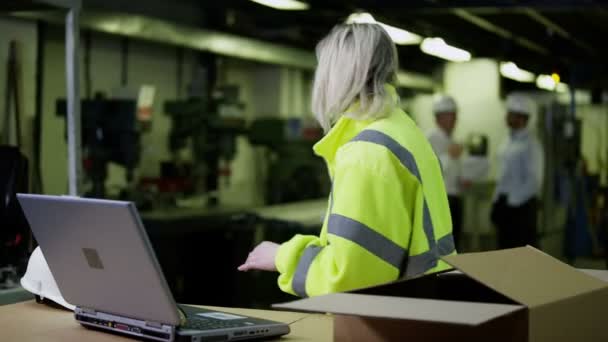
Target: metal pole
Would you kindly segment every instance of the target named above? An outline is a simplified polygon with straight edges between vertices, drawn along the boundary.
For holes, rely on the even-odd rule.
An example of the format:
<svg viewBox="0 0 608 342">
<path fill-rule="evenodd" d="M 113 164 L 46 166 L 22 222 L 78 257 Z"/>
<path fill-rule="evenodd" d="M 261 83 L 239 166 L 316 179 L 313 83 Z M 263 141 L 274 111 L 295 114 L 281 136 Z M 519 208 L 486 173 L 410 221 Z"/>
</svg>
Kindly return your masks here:
<svg viewBox="0 0 608 342">
<path fill-rule="evenodd" d="M 128 68 L 129 46 L 129 38 L 125 37 L 123 37 L 121 43 L 121 85 L 123 86 L 127 86 L 128 82 Z"/>
<path fill-rule="evenodd" d="M 81 178 L 81 146 L 80 111 L 81 107 L 80 103 L 79 84 L 79 60 L 78 56 L 79 42 L 79 19 L 80 7 L 71 7 L 66 16 L 66 74 L 67 96 L 67 118 L 68 124 L 67 128 L 68 146 L 68 181 L 69 195 L 74 196 L 78 196 L 80 188 Z"/>
<path fill-rule="evenodd" d="M 90 30 L 86 30 L 84 36 L 84 56 L 83 60 L 84 66 L 83 65 L 84 71 L 83 69 L 84 75 L 84 93 L 85 99 L 92 99 L 92 91 L 91 68 L 91 50 L 92 40 L 91 36 L 92 34 Z"/>
<path fill-rule="evenodd" d="M 176 51 L 176 95 L 177 99 L 182 99 L 183 83 L 183 77 L 184 55 L 184 48 L 182 47 L 178 47 Z"/>
<path fill-rule="evenodd" d="M 36 78 L 35 101 L 35 111 L 33 135 L 33 158 L 32 167 L 33 171 L 32 188 L 32 193 L 43 193 L 43 184 L 41 168 L 41 140 L 43 108 L 43 101 L 44 71 L 45 51 L 47 24 L 40 20 L 37 23 L 37 35 L 36 58 Z"/>
</svg>

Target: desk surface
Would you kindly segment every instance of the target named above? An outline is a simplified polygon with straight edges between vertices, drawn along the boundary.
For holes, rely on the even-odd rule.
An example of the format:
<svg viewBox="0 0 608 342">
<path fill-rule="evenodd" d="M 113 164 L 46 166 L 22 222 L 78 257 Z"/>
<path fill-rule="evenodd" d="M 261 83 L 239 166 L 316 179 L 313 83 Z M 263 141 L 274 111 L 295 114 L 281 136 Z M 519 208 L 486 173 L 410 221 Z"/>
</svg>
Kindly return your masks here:
<svg viewBox="0 0 608 342">
<path fill-rule="evenodd" d="M 144 220 L 167 221 L 224 215 L 231 215 L 241 213 L 253 213 L 265 219 L 279 220 L 299 223 L 305 225 L 321 225 L 327 206 L 327 199 L 320 199 L 318 200 L 313 200 L 281 204 L 255 208 L 249 208 L 241 206 L 221 206 L 210 208 L 198 208 L 194 207 L 174 208 L 144 212 L 140 213 Z"/>
<path fill-rule="evenodd" d="M 54 308 L 31 301 L 8 305 L 0 306 L 0 340 L 4 342 L 15 342 L 44 341 L 56 342 L 89 341 L 93 342 L 134 341 L 131 339 L 83 328 L 75 322 L 72 312 Z M 333 319 L 327 315 L 275 311 L 244 309 L 205 307 L 210 309 L 243 315 L 258 317 L 273 320 L 290 324 L 292 333 L 278 340 L 299 342 L 308 341 L 332 341 L 333 335 Z M 602 270 L 581 270 L 600 279 L 608 281 L 608 271 Z"/>
<path fill-rule="evenodd" d="M 263 207 L 254 209 L 252 212 L 265 219 L 279 220 L 283 221 L 299 223 L 305 225 L 321 225 L 328 205 L 326 199 L 322 199 L 318 200 L 314 200 L 283 204 Z"/>
<path fill-rule="evenodd" d="M 40 341 L 59 342 L 82 341 L 98 342 L 127 341 L 135 341 L 132 339 L 87 329 L 80 326 L 74 319 L 72 312 L 54 308 L 31 301 L 10 305 L 0 306 L 0 339 L 4 342 L 18 342 Z M 308 341 L 332 341 L 333 335 L 333 320 L 328 315 L 260 310 L 206 307 L 212 309 L 236 314 L 245 315 L 268 319 L 286 323 L 290 323 L 291 330 L 290 334 L 278 340 L 299 342 Z"/>
</svg>

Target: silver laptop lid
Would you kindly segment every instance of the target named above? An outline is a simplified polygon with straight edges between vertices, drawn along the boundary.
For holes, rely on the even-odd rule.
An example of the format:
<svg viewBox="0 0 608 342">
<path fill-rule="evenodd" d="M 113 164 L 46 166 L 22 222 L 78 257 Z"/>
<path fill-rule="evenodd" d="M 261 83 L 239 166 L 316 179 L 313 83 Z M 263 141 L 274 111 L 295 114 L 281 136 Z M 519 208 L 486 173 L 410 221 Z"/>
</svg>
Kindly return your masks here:
<svg viewBox="0 0 608 342">
<path fill-rule="evenodd" d="M 82 307 L 117 315 L 149 321 L 179 326 L 180 320 L 178 310 L 161 270 L 134 205 L 128 202 L 78 198 L 77 197 L 18 194 L 18 198 L 35 237 L 38 242 L 64 298 L 70 303 Z"/>
</svg>

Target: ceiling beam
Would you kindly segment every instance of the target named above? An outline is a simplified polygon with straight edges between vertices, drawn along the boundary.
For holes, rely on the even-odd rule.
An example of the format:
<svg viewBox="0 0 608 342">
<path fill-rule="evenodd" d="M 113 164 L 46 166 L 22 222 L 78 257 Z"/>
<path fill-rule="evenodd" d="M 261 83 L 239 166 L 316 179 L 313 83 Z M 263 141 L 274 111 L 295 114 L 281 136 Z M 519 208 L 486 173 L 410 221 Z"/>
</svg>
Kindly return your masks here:
<svg viewBox="0 0 608 342">
<path fill-rule="evenodd" d="M 567 31 L 558 24 L 552 21 L 534 9 L 528 8 L 523 10 L 524 13 L 534 20 L 543 25 L 547 28 L 563 38 L 570 41 L 587 52 L 588 53 L 593 56 L 596 56 L 595 50 L 588 44 L 574 37 Z"/>
<path fill-rule="evenodd" d="M 544 55 L 550 54 L 550 51 L 544 47 L 524 37 L 514 34 L 506 29 L 502 28 L 483 18 L 473 14 L 466 10 L 462 9 L 454 9 L 452 13 L 462 19 L 487 31 L 495 34 L 505 39 L 511 40 L 519 45 L 537 53 Z"/>
<path fill-rule="evenodd" d="M 315 70 L 317 62 L 315 54 L 311 51 L 222 32 L 198 28 L 140 15 L 117 14 L 89 11 L 83 12 L 80 22 L 82 28 L 100 32 L 160 43 L 179 46 L 201 51 L 247 60 L 308 70 Z M 427 75 L 407 70 L 399 70 L 397 77 L 397 84 L 402 87 L 432 91 L 436 88 L 436 81 Z M 59 22 L 62 18 L 53 13 L 32 13 L 13 13 L 15 17 L 44 20 L 53 23 Z"/>
<path fill-rule="evenodd" d="M 473 11 L 496 10 L 508 10 L 526 7 L 552 11 L 550 10 L 565 11 L 575 9 L 585 9 L 585 8 L 606 6 L 605 1 L 601 0 L 503 0 L 452 0 L 448 1 L 426 0 L 427 1 L 417 0 L 402 1 L 394 0 L 387 1 L 369 0 L 359 0 L 355 3 L 360 6 L 377 7 L 381 3 L 382 8 L 387 9 L 405 9 L 413 11 L 442 11 L 463 8 Z"/>
</svg>

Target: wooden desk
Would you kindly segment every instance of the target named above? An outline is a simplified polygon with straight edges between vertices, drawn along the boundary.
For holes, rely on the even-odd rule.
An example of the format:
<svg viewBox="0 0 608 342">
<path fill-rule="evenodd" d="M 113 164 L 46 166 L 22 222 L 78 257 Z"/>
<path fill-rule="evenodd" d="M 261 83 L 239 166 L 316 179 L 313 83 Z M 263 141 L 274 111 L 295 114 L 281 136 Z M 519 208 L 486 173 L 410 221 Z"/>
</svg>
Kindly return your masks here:
<svg viewBox="0 0 608 342">
<path fill-rule="evenodd" d="M 41 341 L 59 342 L 86 341 L 96 342 L 133 341 L 133 339 L 87 329 L 80 326 L 74 319 L 72 312 L 38 304 L 33 301 L 29 301 L 0 307 L 0 342 L 18 342 Z M 273 320 L 290 324 L 291 334 L 276 340 L 292 342 L 316 341 L 323 342 L 333 340 L 333 319 L 329 315 L 245 309 L 205 307 L 214 310 L 223 311 L 240 315 L 246 315 Z M 602 270 L 581 270 L 602 280 L 608 281 L 608 271 Z"/>
<path fill-rule="evenodd" d="M 83 341 L 98 342 L 135 341 L 133 339 L 87 329 L 79 325 L 74 319 L 72 312 L 51 307 L 31 301 L 10 305 L 0 306 L 0 340 L 4 342 L 20 342 L 39 341 L 60 342 Z M 246 315 L 273 320 L 286 323 L 291 323 L 291 334 L 276 340 L 293 342 L 316 341 L 333 341 L 333 321 L 331 317 L 326 315 L 274 311 L 227 308 L 205 307 L 212 309 L 242 315 Z"/>
</svg>

